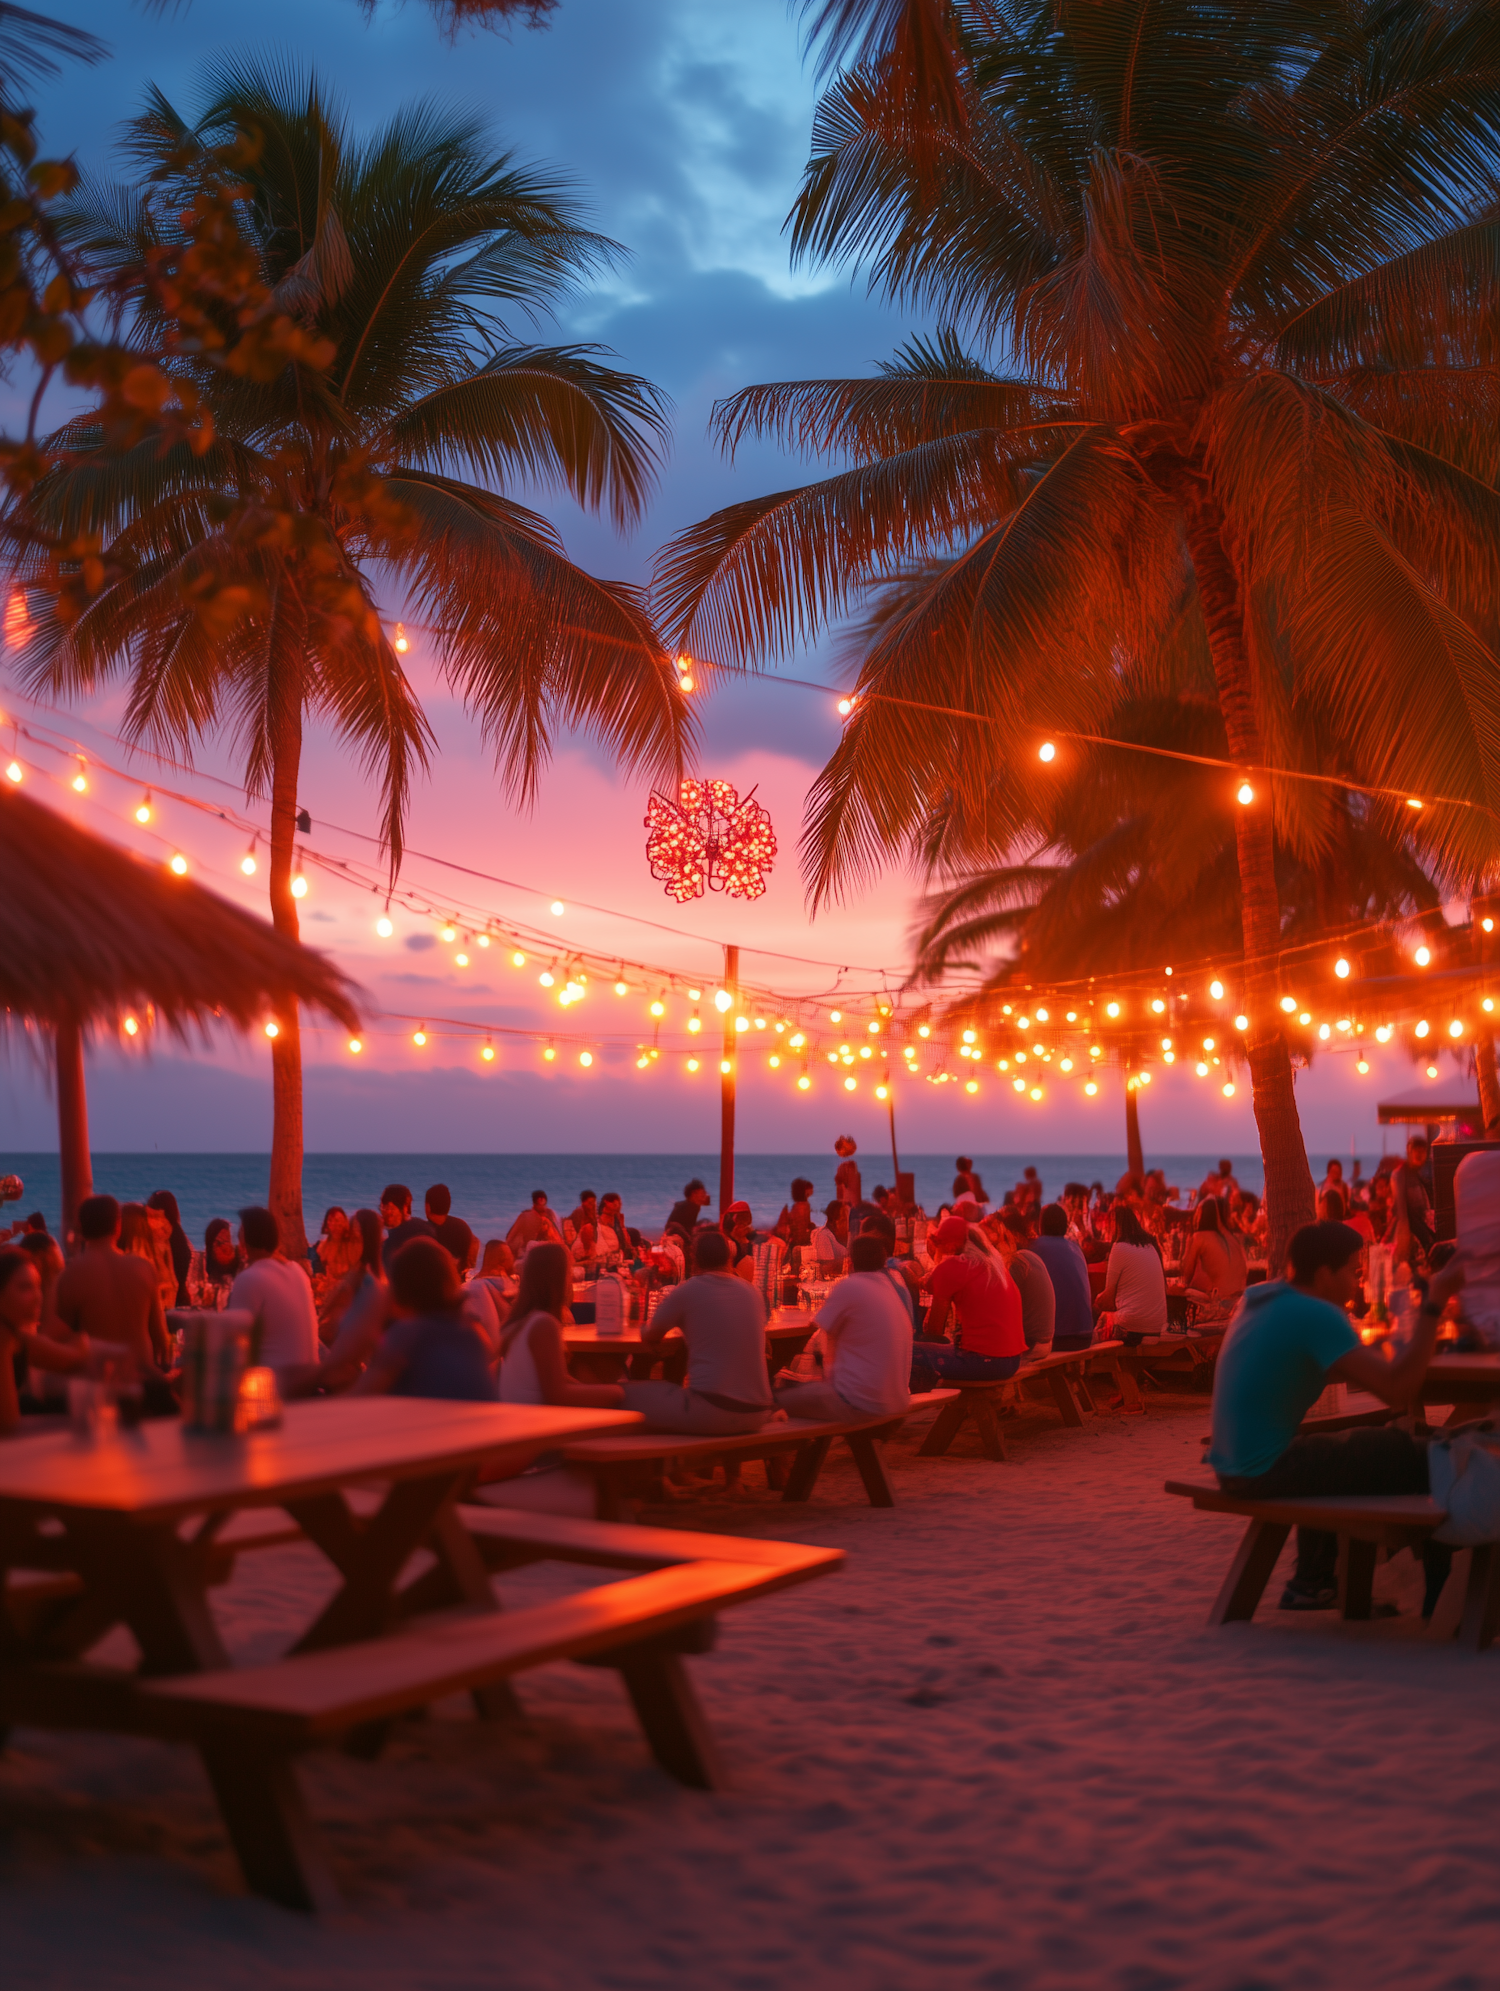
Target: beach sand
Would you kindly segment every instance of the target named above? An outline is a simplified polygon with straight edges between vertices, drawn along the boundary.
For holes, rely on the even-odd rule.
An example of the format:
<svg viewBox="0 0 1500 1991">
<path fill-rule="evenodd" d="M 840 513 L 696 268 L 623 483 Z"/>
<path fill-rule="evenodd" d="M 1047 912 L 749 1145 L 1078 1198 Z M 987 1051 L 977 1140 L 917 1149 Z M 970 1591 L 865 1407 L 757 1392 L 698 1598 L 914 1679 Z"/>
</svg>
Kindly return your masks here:
<svg viewBox="0 0 1500 1991">
<path fill-rule="evenodd" d="M 1239 1525 L 1162 1495 L 1163 1478 L 1197 1464 L 1208 1408 L 1200 1397 L 1066 1431 L 1040 1409 L 1013 1422 L 1011 1461 L 915 1458 L 915 1432 L 889 1450 L 898 1508 L 870 1511 L 847 1461 L 831 1460 L 813 1504 L 790 1510 L 756 1486 L 734 1501 L 720 1490 L 676 1509 L 680 1523 L 828 1543 L 849 1552 L 835 1576 L 725 1615 L 719 1652 L 689 1661 L 735 1780 L 728 1794 L 684 1792 L 651 1765 L 616 1679 L 593 1669 L 557 1667 L 522 1678 L 525 1730 L 479 1728 L 457 1701 L 402 1729 L 379 1763 L 321 1754 L 302 1772 L 348 1899 L 346 1913 L 320 1924 L 245 1896 L 196 1759 L 188 1750 L 118 1739 L 19 1732 L 0 1770 L 0 1952 L 6 1985 L 357 1991 L 502 1985 L 515 1991 L 810 1986 L 1242 1991 L 1394 1986 L 1491 1991 L 1500 1979 L 1500 1843 L 1493 1795 L 1500 1728 L 1500 1649 L 1483 1656 L 1424 1640 L 1414 1618 L 1356 1627 L 1263 1609 L 1255 1624 L 1209 1632 L 1202 1623 Z M 220 1603 L 236 1655 L 273 1656 L 330 1585 L 314 1551 L 292 1547 L 245 1558 Z M 1416 1605 L 1418 1578 L 1405 1555 L 1377 1573 L 1377 1595 Z M 551 1569 L 507 1580 L 501 1594 L 517 1601 L 580 1579 Z"/>
</svg>

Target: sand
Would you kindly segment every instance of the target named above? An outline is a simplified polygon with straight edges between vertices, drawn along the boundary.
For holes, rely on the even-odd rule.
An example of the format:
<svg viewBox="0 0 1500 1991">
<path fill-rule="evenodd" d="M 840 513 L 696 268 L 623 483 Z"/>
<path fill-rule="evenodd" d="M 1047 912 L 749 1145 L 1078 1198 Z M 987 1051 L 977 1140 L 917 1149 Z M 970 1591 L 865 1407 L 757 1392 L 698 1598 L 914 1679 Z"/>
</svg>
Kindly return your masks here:
<svg viewBox="0 0 1500 1991">
<path fill-rule="evenodd" d="M 1500 1835 L 1495 1828 L 1500 1659 L 1425 1640 L 1414 1618 L 1360 1627 L 1263 1611 L 1255 1624 L 1208 1632 L 1201 1623 L 1237 1526 L 1162 1496 L 1162 1479 L 1196 1463 L 1207 1405 L 1197 1398 L 1067 1431 L 1040 1409 L 1013 1426 L 1012 1460 L 916 1459 L 911 1438 L 890 1450 L 898 1508 L 871 1512 L 847 1463 L 833 1461 L 809 1507 L 789 1511 L 757 1488 L 738 1502 L 716 1493 L 681 1508 L 682 1524 L 807 1539 L 849 1551 L 840 1574 L 728 1615 L 719 1652 L 691 1662 L 736 1782 L 725 1795 L 683 1792 L 651 1765 L 614 1677 L 566 1666 L 524 1676 L 525 1731 L 479 1728 L 456 1701 L 403 1731 L 378 1764 L 320 1755 L 303 1772 L 349 1901 L 346 1913 L 321 1925 L 245 1896 L 194 1756 L 162 1745 L 21 1731 L 0 1768 L 0 1948 L 6 1986 L 202 1986 L 217 1991 L 595 1987 L 786 1987 L 1110 1987 L 1110 1991 L 1300 1991 L 1300 1987 L 1485 1987 L 1500 1983 Z M 295 1546 L 246 1558 L 221 1603 L 235 1653 L 271 1656 L 329 1585 L 316 1553 Z M 1415 1606 L 1416 1574 L 1406 1556 L 1378 1572 L 1376 1594 Z M 578 1579 L 549 1569 L 506 1582 L 515 1599 Z"/>
</svg>

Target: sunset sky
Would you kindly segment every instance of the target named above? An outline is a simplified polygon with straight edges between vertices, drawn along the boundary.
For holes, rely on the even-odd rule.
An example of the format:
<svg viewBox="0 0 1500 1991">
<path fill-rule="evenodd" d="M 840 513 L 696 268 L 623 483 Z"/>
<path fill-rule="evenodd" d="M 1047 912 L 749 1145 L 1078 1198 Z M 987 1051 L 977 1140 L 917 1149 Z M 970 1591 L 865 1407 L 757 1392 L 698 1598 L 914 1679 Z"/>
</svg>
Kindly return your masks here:
<svg viewBox="0 0 1500 1991">
<path fill-rule="evenodd" d="M 219 53 L 253 50 L 317 72 L 357 126 L 374 124 L 417 95 L 461 100 L 492 119 L 498 147 L 567 167 L 592 205 L 594 224 L 629 247 L 631 260 L 563 314 L 560 336 L 603 342 L 672 395 L 676 439 L 655 506 L 630 540 L 565 505 L 523 491 L 556 519 L 574 556 L 605 575 L 639 580 L 663 539 L 723 503 L 798 480 L 797 467 L 763 449 L 724 465 L 704 436 L 713 399 L 751 381 L 868 371 L 914 328 L 835 273 L 790 273 L 783 224 L 805 155 L 814 88 L 783 0 L 564 0 L 549 30 L 442 40 L 424 7 L 380 5 L 368 27 L 355 0 L 205 0 L 157 13 L 110 0 L 59 0 L 60 11 L 112 43 L 114 58 L 38 93 L 44 151 L 74 152 L 89 171 L 109 172 L 113 131 L 152 80 L 189 112 L 200 67 Z M 701 771 L 756 789 L 775 820 L 781 853 L 764 900 L 675 907 L 647 875 L 643 790 L 584 743 L 560 751 L 530 816 L 508 803 L 473 729 L 436 680 L 417 636 L 407 662 L 440 739 L 442 757 L 413 800 L 404 882 L 439 907 L 476 908 L 654 968 L 714 976 L 722 940 L 812 960 L 782 961 L 746 951 L 745 973 L 788 995 L 902 982 L 916 884 L 897 872 L 857 900 L 808 921 L 796 850 L 805 790 L 838 736 L 832 697 L 762 678 L 720 693 L 705 706 Z M 504 1044 L 493 1067 L 435 1029 L 425 1052 L 410 1044 L 411 1022 L 372 1022 L 357 1062 L 336 1032 L 306 1038 L 309 1149 L 693 1151 L 717 1143 L 717 1080 L 668 1054 L 645 1076 L 634 1069 L 635 1041 L 650 1041 L 649 993 L 596 991 L 565 1020 L 535 979 L 540 960 L 517 972 L 495 948 L 460 972 L 429 918 L 398 912 L 391 940 L 376 938 L 377 899 L 313 870 L 303 937 L 330 951 L 384 1012 L 599 1033 L 599 1053 L 586 1073 L 568 1051 L 550 1068 L 526 1039 Z M 100 1149 L 264 1149 L 270 1142 L 269 1078 L 263 1042 L 160 1049 L 151 1060 L 101 1050 L 90 1067 L 93 1140 Z M 247 840 L 238 829 L 159 797 L 150 837 L 129 820 L 143 786 L 174 786 L 263 823 L 265 810 L 205 777 L 238 772 L 222 742 L 201 751 L 197 777 L 172 777 L 140 761 L 127 781 L 93 768 L 85 798 L 65 788 L 75 764 L 35 746 L 22 754 L 58 778 L 41 792 L 99 831 L 162 859 L 180 846 L 199 878 L 249 904 L 259 901 L 236 869 Z M 1110 1152 L 1123 1146 L 1118 1077 L 1110 1075 L 1095 1101 L 1058 1086 L 1041 1107 L 1019 1105 L 993 1074 L 976 1100 L 918 1081 L 897 1095 L 904 1144 L 916 1151 Z M 852 1100 L 823 1077 L 806 1096 L 750 1059 L 741 1082 L 741 1145 L 749 1151 L 824 1148 L 836 1126 L 875 1138 L 877 1110 L 868 1082 Z M 1248 1152 L 1256 1146 L 1246 1083 L 1231 1102 L 1181 1068 L 1158 1074 L 1143 1108 L 1148 1150 Z M 1405 1060 L 1388 1059 L 1360 1081 L 1349 1058 L 1330 1058 L 1298 1081 L 1310 1147 L 1379 1153 L 1375 1097 L 1419 1082 Z M 319 855 L 373 861 L 377 797 L 325 737 L 310 740 L 301 788 Z M 0 1076 L 12 1148 L 47 1147 L 56 1139 L 44 1088 L 21 1055 Z M 64 716 L 34 711 L 5 695 L 5 713 L 117 762 L 117 704 Z M 787 666 L 788 676 L 829 677 L 831 649 Z M 462 879 L 431 860 L 441 856 L 514 884 Z M 661 1042 L 675 1048 L 687 1005 L 676 1003 Z"/>
</svg>

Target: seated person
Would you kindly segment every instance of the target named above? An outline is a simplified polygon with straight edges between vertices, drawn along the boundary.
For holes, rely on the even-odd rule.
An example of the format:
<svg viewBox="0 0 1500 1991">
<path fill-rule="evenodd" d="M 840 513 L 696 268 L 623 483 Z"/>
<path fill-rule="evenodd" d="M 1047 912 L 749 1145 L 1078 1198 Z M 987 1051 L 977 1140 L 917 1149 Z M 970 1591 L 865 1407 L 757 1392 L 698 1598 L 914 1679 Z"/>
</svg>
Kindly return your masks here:
<svg viewBox="0 0 1500 1991">
<path fill-rule="evenodd" d="M 734 1268 L 742 1278 L 753 1281 L 754 1271 L 753 1260 L 752 1215 L 749 1203 L 735 1200 L 726 1208 L 720 1222 L 720 1228 L 732 1248 Z"/>
<path fill-rule="evenodd" d="M 1322 1190 L 1318 1197 L 1318 1216 L 1320 1221 L 1342 1223 L 1357 1231 L 1366 1244 L 1375 1242 L 1374 1228 L 1365 1210 L 1357 1206 L 1351 1209 L 1348 1203 L 1348 1191 L 1335 1186 Z"/>
<path fill-rule="evenodd" d="M 39 1331 L 43 1313 L 43 1276 L 33 1252 L 16 1247 L 0 1249 L 0 1435 L 14 1432 L 21 1420 L 17 1367 L 19 1362 L 60 1374 L 78 1373 L 87 1366 L 88 1337 L 79 1336 L 67 1343 L 44 1337 Z"/>
<path fill-rule="evenodd" d="M 765 1310 L 760 1294 L 734 1272 L 731 1241 L 715 1228 L 700 1227 L 694 1238 L 695 1276 L 663 1294 L 652 1317 L 642 1328 L 642 1346 L 656 1345 L 671 1327 L 680 1327 L 688 1348 L 687 1378 L 683 1387 L 663 1381 L 631 1382 L 624 1384 L 624 1408 L 643 1413 L 651 1429 L 707 1435 L 731 1435 L 756 1431 L 771 1417 L 775 1408 L 766 1369 Z"/>
<path fill-rule="evenodd" d="M 828 1279 L 837 1275 L 846 1264 L 849 1235 L 848 1204 L 834 1200 L 825 1206 L 825 1224 L 813 1233 L 812 1244 L 818 1278 Z"/>
<path fill-rule="evenodd" d="M 1028 1360 L 1039 1360 L 1053 1352 L 1055 1325 L 1055 1296 L 1045 1262 L 1031 1250 L 1029 1242 L 1030 1220 L 1019 1210 L 1006 1210 L 983 1226 L 1021 1295 L 1023 1328 Z"/>
<path fill-rule="evenodd" d="M 1114 1212 L 1115 1240 L 1110 1249 L 1104 1288 L 1096 1304 L 1101 1339 L 1118 1339 L 1130 1332 L 1153 1337 L 1167 1332 L 1167 1310 L 1165 1276 L 1160 1251 L 1129 1204 L 1117 1203 Z"/>
<path fill-rule="evenodd" d="M 895 1226 L 892 1217 L 887 1212 L 880 1212 L 866 1220 L 860 1235 L 880 1237 L 886 1253 L 883 1273 L 907 1311 L 914 1334 L 921 1331 L 921 1310 L 918 1297 L 921 1285 L 921 1271 L 913 1262 L 897 1260 Z"/>
<path fill-rule="evenodd" d="M 1341 1433 L 1298 1435 L 1303 1417 L 1329 1381 L 1343 1381 L 1401 1409 L 1414 1401 L 1434 1350 L 1438 1322 L 1449 1298 L 1464 1286 L 1463 1265 L 1456 1259 L 1433 1277 L 1410 1343 L 1392 1360 L 1362 1344 L 1345 1311 L 1357 1292 L 1362 1238 L 1347 1225 L 1320 1223 L 1304 1226 L 1290 1241 L 1286 1278 L 1249 1288 L 1220 1349 L 1215 1378 L 1209 1462 L 1226 1492 L 1251 1498 L 1343 1494 L 1420 1494 L 1430 1492 L 1426 1443 L 1396 1428 L 1358 1428 Z M 1296 1570 L 1280 1601 L 1285 1610 L 1327 1609 L 1336 1605 L 1337 1537 L 1330 1532 L 1299 1528 Z M 1451 1549 L 1429 1541 L 1422 1554 L 1428 1582 L 1423 1616 L 1431 1616 L 1451 1561 Z"/>
<path fill-rule="evenodd" d="M 936 1263 L 927 1280 L 931 1301 L 925 1338 L 914 1341 L 910 1388 L 915 1393 L 928 1391 L 941 1380 L 1003 1380 L 1017 1373 L 1026 1350 L 1019 1290 L 998 1257 L 970 1248 L 969 1227 L 960 1216 L 947 1217 L 929 1241 Z M 941 1335 L 951 1311 L 956 1318 L 958 1336 L 952 1344 Z"/>
<path fill-rule="evenodd" d="M 1087 1262 L 1082 1248 L 1072 1235 L 1068 1210 L 1060 1204 L 1045 1205 L 1040 1215 L 1040 1234 L 1026 1248 L 1044 1264 L 1052 1283 L 1054 1298 L 1054 1318 L 1053 1353 L 1073 1352 L 1090 1346 L 1094 1335 L 1092 1299 Z"/>
<path fill-rule="evenodd" d="M 623 1400 L 619 1384 L 584 1384 L 573 1381 L 567 1370 L 562 1330 L 568 1265 L 564 1246 L 541 1241 L 530 1246 L 523 1261 L 519 1288 L 501 1330 L 500 1379 L 499 1395 L 501 1402 L 611 1408 L 618 1408 Z"/>
<path fill-rule="evenodd" d="M 1178 1274 L 1187 1293 L 1199 1300 L 1198 1318 L 1227 1319 L 1246 1286 L 1246 1255 L 1241 1238 L 1226 1225 L 1220 1201 L 1212 1196 L 1202 1199 L 1194 1214 L 1194 1227 L 1185 1244 Z"/>
<path fill-rule="evenodd" d="M 384 1393 L 459 1401 L 495 1401 L 496 1387 L 484 1343 L 461 1314 L 462 1290 L 452 1256 L 435 1238 L 413 1237 L 390 1256 L 388 1268 L 392 1320 L 353 1389 L 352 1394 Z"/>
<path fill-rule="evenodd" d="M 851 1274 L 835 1287 L 815 1318 L 825 1338 L 825 1379 L 778 1388 L 777 1404 L 791 1416 L 822 1422 L 905 1410 L 910 1403 L 909 1378 L 912 1365 L 913 1329 L 907 1304 L 885 1272 L 887 1246 L 883 1238 L 867 1229 L 854 1239 L 850 1249 Z"/>
</svg>

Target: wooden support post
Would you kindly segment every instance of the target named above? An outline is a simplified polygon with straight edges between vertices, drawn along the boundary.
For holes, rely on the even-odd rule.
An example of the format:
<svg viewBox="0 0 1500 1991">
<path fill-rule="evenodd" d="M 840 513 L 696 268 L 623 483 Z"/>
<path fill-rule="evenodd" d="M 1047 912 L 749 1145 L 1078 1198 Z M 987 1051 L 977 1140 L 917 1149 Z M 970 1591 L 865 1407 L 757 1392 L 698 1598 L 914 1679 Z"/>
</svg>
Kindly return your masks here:
<svg viewBox="0 0 1500 1991">
<path fill-rule="evenodd" d="M 724 1789 L 727 1781 L 714 1738 L 679 1653 L 653 1643 L 629 1649 L 613 1657 L 657 1763 L 672 1776 L 689 1787 L 708 1790 Z"/>
<path fill-rule="evenodd" d="M 894 1507 L 895 1499 L 886 1470 L 873 1434 L 850 1435 L 846 1441 L 852 1454 L 870 1503 L 874 1507 Z"/>
<path fill-rule="evenodd" d="M 200 1743 L 203 1761 L 247 1883 L 251 1890 L 288 1908 L 307 1912 L 330 1911 L 342 1905 L 319 1835 L 307 1813 L 293 1766 L 286 1756 L 270 1753 L 257 1743 L 218 1737 Z"/>
<path fill-rule="evenodd" d="M 736 1082 L 736 1042 L 735 1016 L 738 1008 L 738 947 L 726 945 L 724 950 L 725 964 L 723 985 L 731 999 L 723 1017 L 721 1092 L 721 1145 L 719 1195 L 720 1218 L 734 1199 L 735 1088 Z"/>
<path fill-rule="evenodd" d="M 1367 1620 L 1372 1616 L 1373 1606 L 1372 1590 L 1377 1550 L 1375 1543 L 1342 1536 L 1339 1540 L 1338 1574 L 1337 1581 L 1340 1612 L 1343 1619 L 1357 1621 Z"/>
<path fill-rule="evenodd" d="M 65 1252 L 78 1250 L 78 1207 L 93 1192 L 81 1023 L 72 1015 L 59 1021 L 55 1027 L 54 1046 L 61 1184 L 61 1233 Z"/>
<path fill-rule="evenodd" d="M 1207 1618 L 1210 1626 L 1251 1619 L 1274 1569 L 1290 1530 L 1287 1525 L 1252 1518 L 1248 1524 L 1228 1573 Z"/>
</svg>

